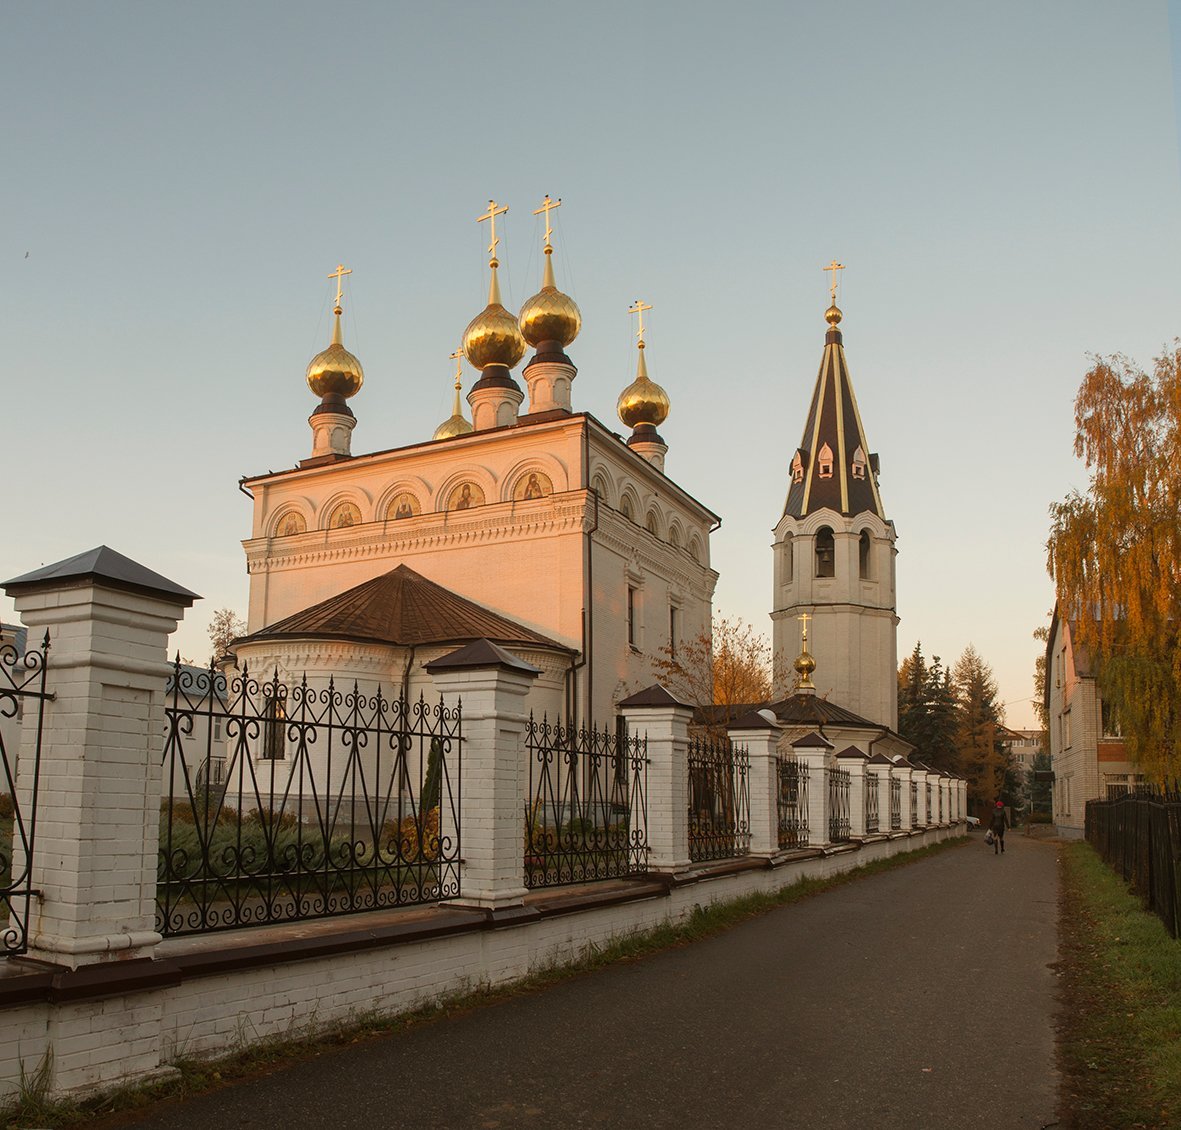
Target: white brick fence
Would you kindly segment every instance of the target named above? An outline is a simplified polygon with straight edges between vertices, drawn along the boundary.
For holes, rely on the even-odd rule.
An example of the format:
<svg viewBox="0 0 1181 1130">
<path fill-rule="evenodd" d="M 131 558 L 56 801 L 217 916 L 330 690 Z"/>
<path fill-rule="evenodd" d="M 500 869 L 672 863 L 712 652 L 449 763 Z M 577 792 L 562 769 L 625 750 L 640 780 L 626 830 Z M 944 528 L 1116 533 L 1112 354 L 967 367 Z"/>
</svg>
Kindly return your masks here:
<svg viewBox="0 0 1181 1130">
<path fill-rule="evenodd" d="M 839 767 L 849 774 L 850 841 L 829 845 L 825 769 L 837 767 L 826 739 L 815 733 L 793 741 L 772 718 L 751 715 L 729 735 L 749 752 L 749 852 L 731 859 L 695 865 L 690 859 L 688 762 L 692 711 L 657 686 L 621 704 L 630 730 L 647 735 L 647 874 L 637 878 L 527 891 L 522 834 L 526 792 L 523 701 L 536 672 L 483 640 L 431 664 L 428 669 L 445 700 L 462 699 L 461 897 L 444 904 L 163 939 L 155 927 L 167 639 L 195 595 L 138 566 L 114 575 L 90 559 L 75 568 L 50 567 L 7 587 L 32 638 L 51 633 L 49 692 L 41 737 L 40 777 L 27 954 L 0 963 L 0 1098 L 52 1049 L 55 1091 L 66 1092 L 153 1076 L 175 1055 L 225 1052 L 243 1038 L 279 1035 L 362 1012 L 396 1013 L 474 985 L 511 982 L 541 965 L 574 959 L 588 946 L 681 917 L 698 905 L 781 888 L 807 876 L 824 876 L 957 835 L 964 813 L 964 783 L 924 767 L 874 764 L 881 814 L 897 810 L 896 830 L 884 814 L 879 834 L 865 834 L 866 759 L 843 758 Z M 31 812 L 30 758 L 24 757 L 16 774 L 17 803 Z M 27 713 L 21 748 L 35 748 L 34 712 Z M 806 789 L 795 775 L 795 764 L 810 771 Z"/>
</svg>

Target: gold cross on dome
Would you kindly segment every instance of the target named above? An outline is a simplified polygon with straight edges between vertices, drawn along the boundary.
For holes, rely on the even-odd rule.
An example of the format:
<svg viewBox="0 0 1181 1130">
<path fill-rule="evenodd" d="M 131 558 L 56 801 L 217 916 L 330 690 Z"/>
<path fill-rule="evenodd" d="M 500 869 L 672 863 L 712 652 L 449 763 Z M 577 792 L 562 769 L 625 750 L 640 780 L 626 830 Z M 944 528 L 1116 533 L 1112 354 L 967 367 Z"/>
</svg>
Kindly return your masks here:
<svg viewBox="0 0 1181 1130">
<path fill-rule="evenodd" d="M 643 303 L 638 297 L 628 311 L 630 313 L 638 314 L 638 325 L 637 336 L 640 347 L 644 346 L 644 334 L 643 313 L 653 308 L 651 305 Z"/>
<path fill-rule="evenodd" d="M 490 221 L 491 238 L 488 250 L 491 263 L 496 263 L 495 249 L 500 241 L 496 236 L 495 223 L 496 216 L 506 214 L 509 210 L 507 205 L 497 205 L 494 200 L 490 200 L 488 211 L 477 218 L 477 222 Z"/>
<path fill-rule="evenodd" d="M 547 193 L 540 208 L 532 212 L 535 216 L 544 213 L 546 226 L 544 239 L 546 248 L 551 247 L 551 239 L 552 229 L 550 223 L 550 212 L 554 209 L 560 207 L 562 202 L 560 198 L 554 202 Z"/>
<path fill-rule="evenodd" d="M 797 618 L 802 624 L 802 631 L 801 644 L 802 650 L 806 651 L 807 639 L 807 624 L 809 620 L 815 618 L 804 612 Z"/>
<path fill-rule="evenodd" d="M 833 304 L 836 302 L 837 280 L 837 271 L 844 269 L 844 265 L 840 263 L 834 258 L 828 266 L 822 268 L 822 270 L 831 272 L 831 276 L 830 291 Z"/>
<path fill-rule="evenodd" d="M 462 362 L 463 354 L 461 348 L 449 355 L 450 359 L 456 360 L 455 385 L 457 389 L 461 386 L 462 372 Z"/>
<path fill-rule="evenodd" d="M 340 307 L 342 298 L 342 281 L 344 276 L 352 273 L 352 269 L 343 268 L 343 264 L 339 264 L 336 270 L 329 274 L 328 278 L 337 280 L 336 306 Z"/>
</svg>

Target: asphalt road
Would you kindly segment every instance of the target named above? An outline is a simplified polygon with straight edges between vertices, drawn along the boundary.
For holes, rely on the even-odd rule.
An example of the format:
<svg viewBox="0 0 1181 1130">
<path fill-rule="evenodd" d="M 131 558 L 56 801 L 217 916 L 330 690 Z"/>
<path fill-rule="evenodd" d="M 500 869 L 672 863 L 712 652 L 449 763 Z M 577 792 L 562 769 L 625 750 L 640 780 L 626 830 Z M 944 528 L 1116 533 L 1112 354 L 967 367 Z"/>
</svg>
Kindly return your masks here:
<svg viewBox="0 0 1181 1130">
<path fill-rule="evenodd" d="M 711 1127 L 906 1130 L 934 1128 L 1017 1130 L 1055 1126 L 1058 1081 L 1054 1063 L 1058 887 L 1055 846 L 1009 834 L 1007 854 L 996 858 L 977 831 L 966 846 L 783 908 L 706 941 L 572 979 L 554 987 L 320 1056 L 185 1102 L 164 1103 L 118 1125 L 177 1130 L 219 1128 L 436 1128 Z"/>
</svg>

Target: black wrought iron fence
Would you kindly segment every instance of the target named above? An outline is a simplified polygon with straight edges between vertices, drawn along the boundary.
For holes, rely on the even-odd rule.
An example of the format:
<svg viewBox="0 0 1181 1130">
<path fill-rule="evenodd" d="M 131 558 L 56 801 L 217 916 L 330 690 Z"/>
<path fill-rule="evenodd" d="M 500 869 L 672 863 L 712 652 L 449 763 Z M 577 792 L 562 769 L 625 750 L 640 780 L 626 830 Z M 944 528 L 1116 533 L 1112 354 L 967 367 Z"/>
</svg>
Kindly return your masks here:
<svg viewBox="0 0 1181 1130">
<path fill-rule="evenodd" d="M 850 819 L 850 771 L 833 768 L 827 770 L 829 838 L 830 842 L 847 842 L 851 837 Z"/>
<path fill-rule="evenodd" d="M 924 809 L 925 823 L 929 825 L 932 823 L 932 786 L 929 780 L 925 784 L 925 804 Z"/>
<path fill-rule="evenodd" d="M 689 852 L 693 862 L 730 858 L 747 854 L 750 849 L 749 790 L 749 753 L 746 747 L 704 737 L 695 737 L 690 740 L 688 755 L 689 783 Z"/>
<path fill-rule="evenodd" d="M 938 812 L 938 823 L 944 823 L 944 795 L 945 791 L 941 781 L 936 784 Z"/>
<path fill-rule="evenodd" d="M 902 821 L 901 806 L 901 787 L 902 783 L 900 778 L 891 773 L 889 801 L 890 805 L 889 817 L 891 830 L 900 830 Z"/>
<path fill-rule="evenodd" d="M 525 813 L 525 881 L 530 888 L 615 878 L 644 873 L 648 864 L 647 815 L 647 737 L 617 735 L 604 728 L 572 728 L 530 718 L 527 731 L 530 780 Z"/>
<path fill-rule="evenodd" d="M 1139 787 L 1120 796 L 1087 801 L 1085 823 L 1085 836 L 1104 861 L 1122 876 L 1142 899 L 1149 910 L 1157 915 L 1174 938 L 1181 937 L 1181 790 L 1160 791 Z"/>
<path fill-rule="evenodd" d="M 41 751 L 45 704 L 55 696 L 46 690 L 48 669 L 49 635 L 47 631 L 39 647 L 20 652 L 13 644 L 0 645 L 0 718 L 19 723 L 19 728 L 0 726 L 0 954 L 12 956 L 27 952 L 31 900 L 41 894 L 32 884 L 41 770 Z M 5 729 L 11 732 L 12 740 L 5 741 Z"/>
<path fill-rule="evenodd" d="M 195 671 L 177 662 L 172 675 L 166 713 L 157 898 L 157 929 L 171 936 L 450 899 L 460 894 L 459 843 L 461 720 L 459 707 L 386 698 L 382 692 L 340 691 L 331 679 L 325 687 L 257 680 L 246 670 L 227 678 L 214 669 Z"/>
<path fill-rule="evenodd" d="M 918 782 L 912 778 L 910 782 L 909 794 L 910 800 L 910 823 L 912 827 L 916 826 L 921 823 L 918 812 Z"/>
<path fill-rule="evenodd" d="M 879 797 L 879 783 L 878 774 L 866 772 L 865 777 L 864 789 L 865 795 L 865 827 L 867 833 L 876 833 L 880 831 Z"/>
<path fill-rule="evenodd" d="M 778 791 L 777 798 L 778 820 L 778 844 L 780 851 L 807 846 L 809 839 L 808 810 L 808 765 L 795 758 L 776 756 Z"/>
</svg>

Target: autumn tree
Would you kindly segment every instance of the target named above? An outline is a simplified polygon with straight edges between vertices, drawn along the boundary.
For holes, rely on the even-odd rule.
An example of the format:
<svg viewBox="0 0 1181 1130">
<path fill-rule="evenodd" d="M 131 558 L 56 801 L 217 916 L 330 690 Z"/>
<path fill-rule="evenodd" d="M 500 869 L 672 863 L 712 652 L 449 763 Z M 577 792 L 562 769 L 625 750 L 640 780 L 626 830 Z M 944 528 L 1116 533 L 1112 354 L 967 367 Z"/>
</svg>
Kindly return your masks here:
<svg viewBox="0 0 1181 1130">
<path fill-rule="evenodd" d="M 1090 472 L 1088 486 L 1052 506 L 1047 566 L 1055 582 L 1061 615 L 1070 619 L 1079 645 L 1091 653 L 1102 699 L 1116 708 L 1128 751 L 1147 776 L 1160 782 L 1181 772 L 1178 742 L 1181 732 L 1181 587 L 1181 340 L 1157 359 L 1150 375 L 1123 356 L 1094 358 L 1075 400 L 1075 450 Z"/>
<path fill-rule="evenodd" d="M 227 607 L 215 611 L 207 629 L 212 646 L 211 661 L 216 661 L 226 654 L 234 640 L 245 634 L 246 624 L 235 611 Z"/>
<path fill-rule="evenodd" d="M 661 649 L 661 655 L 652 662 L 656 676 L 675 694 L 694 705 L 723 707 L 716 720 L 724 725 L 738 716 L 737 706 L 767 703 L 771 697 L 772 650 L 766 638 L 739 617 L 729 618 L 719 613 L 715 614 L 710 632 Z"/>
<path fill-rule="evenodd" d="M 1002 736 L 1003 708 L 997 701 L 997 685 L 992 670 L 970 643 L 956 663 L 951 675 L 957 702 L 956 746 L 958 763 L 957 770 L 967 781 L 969 794 L 978 802 L 990 801 L 1005 791 L 1008 760 Z"/>
</svg>

